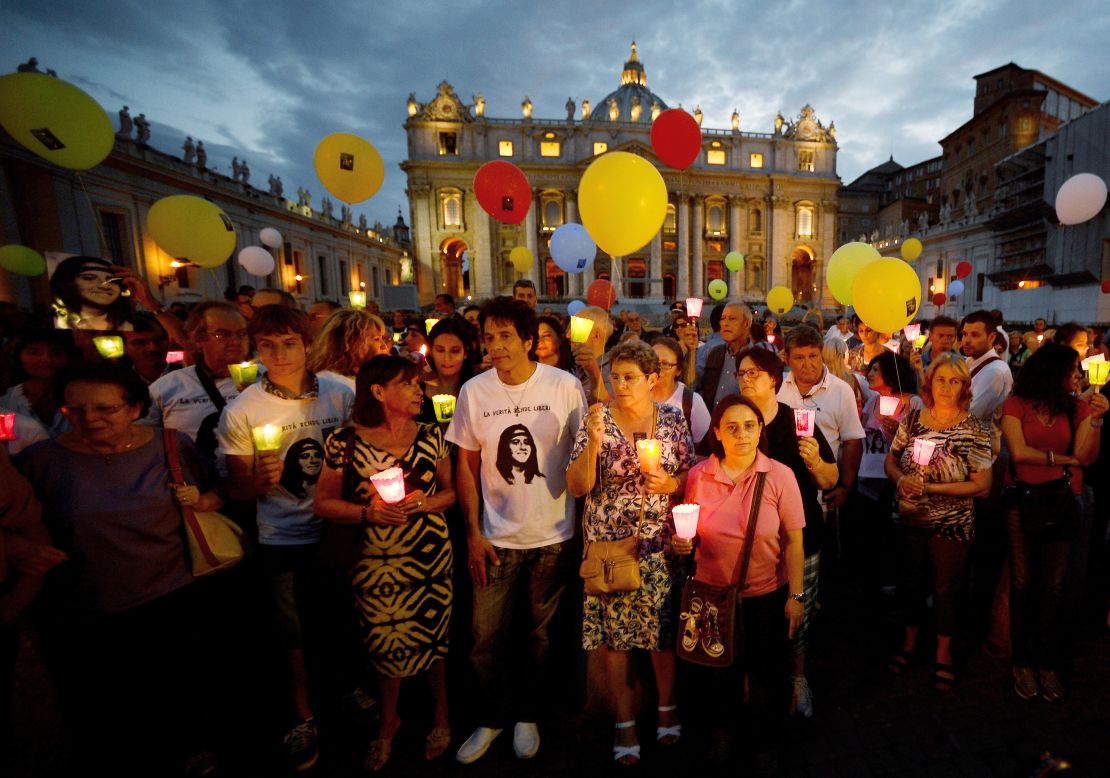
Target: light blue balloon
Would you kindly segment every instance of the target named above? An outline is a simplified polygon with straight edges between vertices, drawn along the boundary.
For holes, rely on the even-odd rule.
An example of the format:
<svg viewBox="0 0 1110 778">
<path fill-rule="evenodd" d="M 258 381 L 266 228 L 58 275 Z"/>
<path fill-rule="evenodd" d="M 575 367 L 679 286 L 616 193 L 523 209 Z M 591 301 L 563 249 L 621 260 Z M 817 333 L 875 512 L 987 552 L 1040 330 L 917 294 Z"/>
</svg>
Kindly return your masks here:
<svg viewBox="0 0 1110 778">
<path fill-rule="evenodd" d="M 965 284 L 960 280 L 952 281 L 949 286 L 948 293 L 950 297 L 958 297 L 962 295 L 965 290 Z"/>
<path fill-rule="evenodd" d="M 550 240 L 551 256 L 556 265 L 568 273 L 579 273 L 590 267 L 596 258 L 597 247 L 595 243 L 581 224 L 573 223 L 567 223 L 556 229 Z"/>
<path fill-rule="evenodd" d="M 567 304 L 567 313 L 571 316 L 575 316 L 586 307 L 586 303 L 580 300 L 574 300 Z"/>
</svg>

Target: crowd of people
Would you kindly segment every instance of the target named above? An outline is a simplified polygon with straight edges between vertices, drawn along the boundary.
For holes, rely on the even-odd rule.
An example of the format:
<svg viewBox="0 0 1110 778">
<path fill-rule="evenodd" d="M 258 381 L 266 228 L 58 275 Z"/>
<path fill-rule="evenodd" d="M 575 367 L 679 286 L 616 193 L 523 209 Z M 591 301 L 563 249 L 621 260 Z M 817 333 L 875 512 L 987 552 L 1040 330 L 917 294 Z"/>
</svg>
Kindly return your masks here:
<svg viewBox="0 0 1110 778">
<path fill-rule="evenodd" d="M 700 320 L 676 302 L 653 332 L 642 309 L 578 311 L 593 329 L 574 343 L 566 316 L 538 308 L 532 283 L 463 310 L 442 293 L 430 313 L 355 309 L 320 300 L 304 311 L 286 291 L 244 287 L 186 310 L 167 310 L 135 274 L 95 258 L 75 258 L 67 272 L 105 298 L 97 305 L 67 299 L 66 314 L 6 329 L 0 403 L 9 432 L 0 451 L 0 661 L 4 739 L 10 739 L 15 663 L 22 629 L 30 628 L 53 679 L 74 761 L 150 773 L 156 763 L 205 775 L 262 692 L 290 768 L 306 771 L 320 756 L 318 709 L 337 699 L 349 710 L 378 712 L 363 766 L 377 772 L 389 764 L 401 722 L 403 679 L 426 679 L 430 706 L 422 758 L 476 762 L 509 727 L 516 757 L 536 755 L 555 689 L 575 679 L 551 676 L 562 613 L 571 612 L 576 643 L 595 660 L 614 723 L 613 761 L 622 768 L 641 763 L 638 671 L 648 666 L 657 749 L 694 739 L 710 762 L 777 746 L 787 716 L 810 717 L 820 700 L 807 678 L 824 578 L 833 568 L 869 604 L 892 598 L 902 627 L 885 669 L 898 676 L 924 663 L 938 694 L 958 693 L 964 659 L 976 646 L 1000 640 L 1011 647 L 1014 693 L 1025 700 L 1062 701 L 1074 637 L 1085 621 L 1107 625 L 1107 457 L 1100 448 L 1108 390 L 1088 383 L 1082 361 L 1110 357 L 1103 335 L 1076 324 L 1010 330 L 997 312 L 974 311 L 959 321 L 939 315 L 914 340 L 843 315 L 825 332 L 726 300 Z M 226 515 L 240 530 L 244 559 L 229 570 L 198 577 L 182 514 Z M 623 542 L 638 567 L 635 586 L 616 591 L 583 590 L 584 548 Z M 682 599 L 689 581 L 739 590 L 737 614 Z M 720 656 L 734 616 L 739 643 L 733 663 L 711 667 L 677 660 L 676 646 Z M 681 502 L 701 506 L 695 537 L 679 537 L 670 510 Z M 101 357 L 93 336 L 118 331 L 124 355 Z M 135 745 L 122 757 L 112 734 L 124 730 Z M 390 494 L 383 479 L 399 471 L 404 496 Z M 1009 635 L 988 634 L 1001 607 Z M 654 461 L 639 454 L 645 440 L 658 448 Z"/>
</svg>

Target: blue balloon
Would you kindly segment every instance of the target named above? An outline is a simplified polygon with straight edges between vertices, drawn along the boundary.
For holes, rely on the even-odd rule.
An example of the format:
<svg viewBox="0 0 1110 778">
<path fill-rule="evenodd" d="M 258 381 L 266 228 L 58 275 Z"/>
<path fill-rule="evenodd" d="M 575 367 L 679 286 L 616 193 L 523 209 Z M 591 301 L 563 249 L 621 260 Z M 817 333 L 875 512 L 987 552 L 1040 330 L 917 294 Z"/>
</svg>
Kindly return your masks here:
<svg viewBox="0 0 1110 778">
<path fill-rule="evenodd" d="M 553 261 L 563 270 L 568 273 L 579 273 L 590 267 L 595 260 L 597 248 L 596 244 L 588 234 L 584 226 L 576 223 L 568 223 L 559 227 L 552 235 L 550 241 L 550 248 Z"/>
<path fill-rule="evenodd" d="M 950 283 L 948 291 L 949 296 L 953 298 L 961 296 L 965 290 L 965 286 L 963 282 L 959 280 L 955 280 Z"/>
<path fill-rule="evenodd" d="M 586 303 L 580 300 L 574 300 L 567 304 L 567 311 L 568 315 L 573 316 L 577 315 L 582 310 L 586 307 Z"/>
</svg>

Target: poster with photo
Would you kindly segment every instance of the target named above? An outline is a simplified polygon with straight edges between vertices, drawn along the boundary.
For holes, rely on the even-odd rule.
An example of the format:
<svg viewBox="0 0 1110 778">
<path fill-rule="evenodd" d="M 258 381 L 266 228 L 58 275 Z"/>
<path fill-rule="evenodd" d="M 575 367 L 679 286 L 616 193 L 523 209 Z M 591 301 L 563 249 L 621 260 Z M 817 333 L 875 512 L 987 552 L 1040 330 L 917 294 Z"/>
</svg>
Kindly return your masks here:
<svg viewBox="0 0 1110 778">
<path fill-rule="evenodd" d="M 89 330 L 111 332 L 133 331 L 133 305 L 128 291 L 108 260 L 97 257 L 51 252 L 47 252 L 45 256 L 49 278 L 54 325 L 56 329 Z"/>
</svg>

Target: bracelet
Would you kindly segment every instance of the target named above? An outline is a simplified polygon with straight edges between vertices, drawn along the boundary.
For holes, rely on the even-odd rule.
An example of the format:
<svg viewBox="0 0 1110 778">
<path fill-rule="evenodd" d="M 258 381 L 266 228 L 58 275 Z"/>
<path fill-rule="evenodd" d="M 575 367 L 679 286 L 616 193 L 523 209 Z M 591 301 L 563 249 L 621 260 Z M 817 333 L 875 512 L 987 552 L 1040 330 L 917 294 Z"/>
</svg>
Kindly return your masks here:
<svg viewBox="0 0 1110 778">
<path fill-rule="evenodd" d="M 364 504 L 361 508 L 361 521 L 364 525 L 368 520 L 368 506 Z"/>
<path fill-rule="evenodd" d="M 1100 418 L 1096 420 L 1092 420 L 1090 416 L 1089 418 L 1088 416 L 1089 424 L 1092 428 L 1101 428 L 1103 425 L 1105 420 L 1104 418 Z"/>
<path fill-rule="evenodd" d="M 1053 451 L 1050 450 L 1046 452 L 1046 457 L 1048 466 L 1055 466 L 1055 456 Z"/>
</svg>

